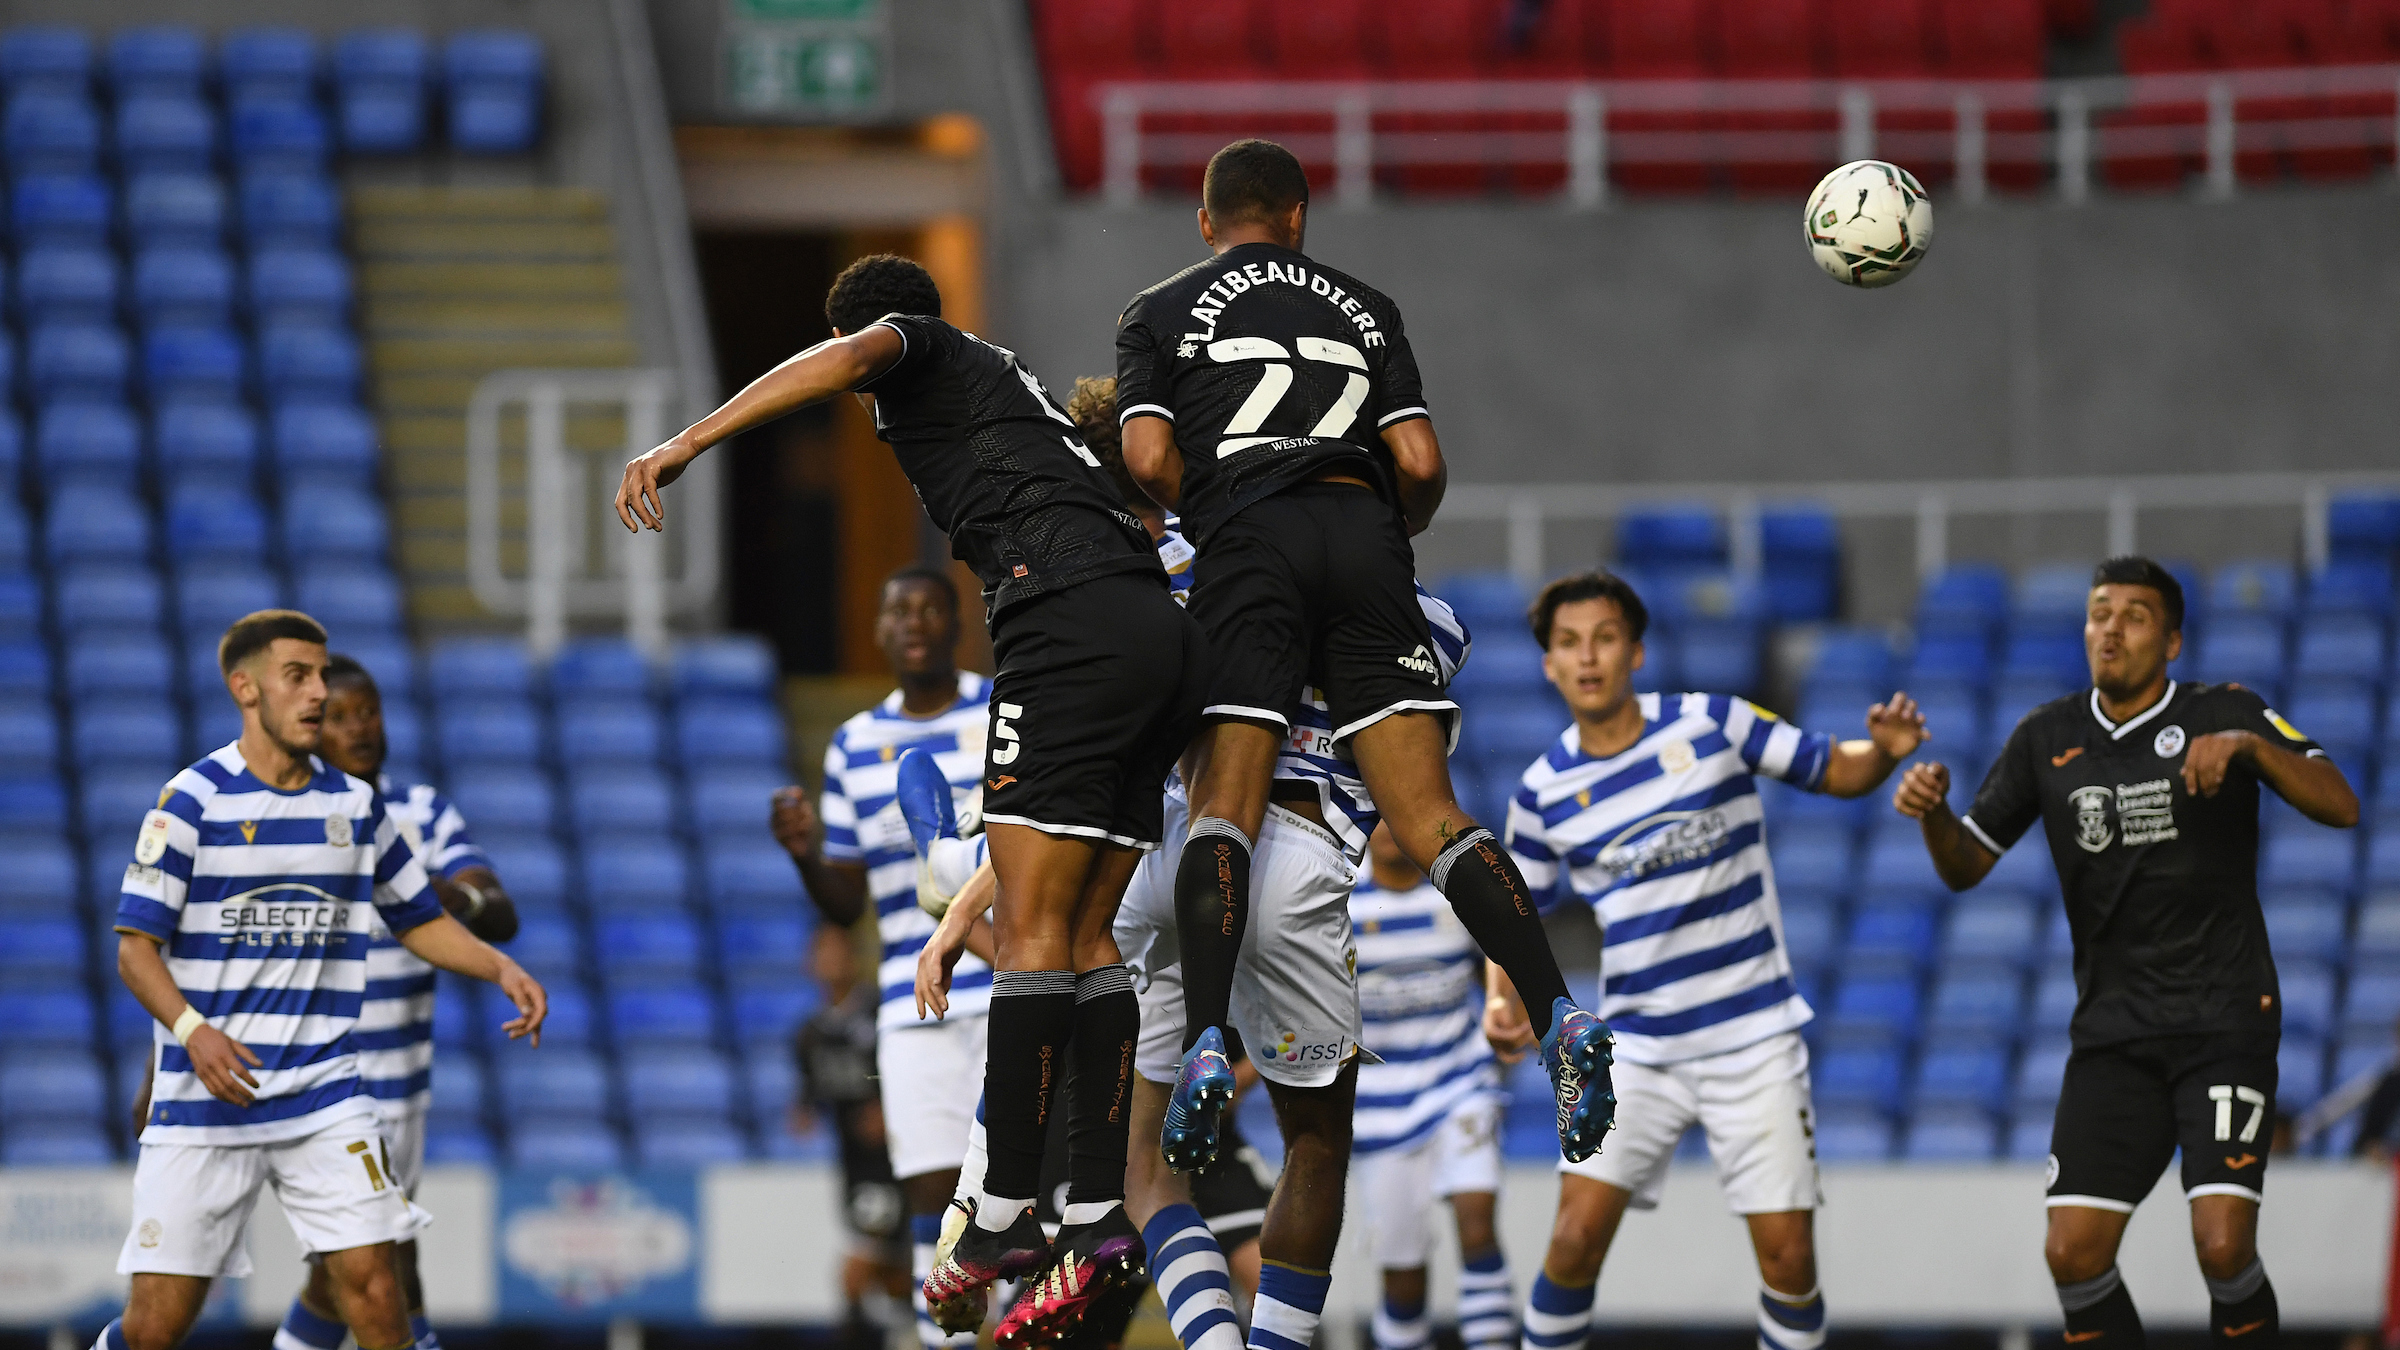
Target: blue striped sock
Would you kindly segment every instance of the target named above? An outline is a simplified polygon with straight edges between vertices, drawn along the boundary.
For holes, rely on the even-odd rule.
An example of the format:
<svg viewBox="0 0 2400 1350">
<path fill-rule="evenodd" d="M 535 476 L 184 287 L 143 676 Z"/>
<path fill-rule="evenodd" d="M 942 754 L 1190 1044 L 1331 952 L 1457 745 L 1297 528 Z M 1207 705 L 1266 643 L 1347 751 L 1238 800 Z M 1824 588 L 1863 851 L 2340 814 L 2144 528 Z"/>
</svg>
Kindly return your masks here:
<svg viewBox="0 0 2400 1350">
<path fill-rule="evenodd" d="M 1196 1208 L 1186 1203 L 1161 1208 L 1142 1229 L 1150 1270 L 1173 1331 L 1183 1350 L 1240 1350 L 1242 1343 L 1225 1255 Z"/>
<path fill-rule="evenodd" d="M 1512 1290 L 1504 1253 L 1498 1248 L 1464 1261 L 1459 1284 L 1459 1323 L 1461 1340 L 1467 1350 L 1506 1350 L 1515 1333 Z"/>
<path fill-rule="evenodd" d="M 1413 1305 L 1403 1305 L 1396 1302 L 1387 1294 L 1380 1303 L 1371 1323 L 1371 1336 L 1375 1350 L 1422 1350 L 1431 1342 L 1431 1328 L 1426 1305 L 1421 1301 Z"/>
<path fill-rule="evenodd" d="M 1814 1289 L 1804 1296 L 1789 1296 L 1761 1286 L 1758 1350 L 1821 1350 L 1825 1342 L 1825 1308 L 1820 1289 Z"/>
<path fill-rule="evenodd" d="M 1329 1272 L 1306 1269 L 1263 1259 L 1248 1345 L 1251 1350 L 1310 1350 L 1331 1282 Z"/>
<path fill-rule="evenodd" d="M 1581 1350 L 1588 1338 L 1596 1284 L 1574 1287 L 1556 1284 L 1544 1272 L 1538 1272 L 1530 1292 L 1523 1319 L 1522 1350 Z"/>
<path fill-rule="evenodd" d="M 309 1309 L 296 1296 L 273 1337 L 274 1350 L 338 1350 L 348 1333 L 348 1328 L 340 1321 L 319 1316 Z"/>
<path fill-rule="evenodd" d="M 410 1320 L 411 1330 L 415 1340 L 415 1350 L 441 1350 L 440 1344 L 427 1318 L 422 1313 L 412 1314 Z"/>
<path fill-rule="evenodd" d="M 942 1219 L 940 1214 L 912 1214 L 909 1219 L 913 1275 L 911 1299 L 919 1343 L 930 1350 L 958 1350 L 975 1345 L 976 1333 L 968 1332 L 953 1336 L 943 1333 L 932 1319 L 922 1285 L 934 1266 L 934 1254 L 940 1238 Z"/>
<path fill-rule="evenodd" d="M 90 1350 L 127 1350 L 127 1344 L 122 1331 L 121 1318 L 111 1320 L 101 1331 Z"/>
</svg>

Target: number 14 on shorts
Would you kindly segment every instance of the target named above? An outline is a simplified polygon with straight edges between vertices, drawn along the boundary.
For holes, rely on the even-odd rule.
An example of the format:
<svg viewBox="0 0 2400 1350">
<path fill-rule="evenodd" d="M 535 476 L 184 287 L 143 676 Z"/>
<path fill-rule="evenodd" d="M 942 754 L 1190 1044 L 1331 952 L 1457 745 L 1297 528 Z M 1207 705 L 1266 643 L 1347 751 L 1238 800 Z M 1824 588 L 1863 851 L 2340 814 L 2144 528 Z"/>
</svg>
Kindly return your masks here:
<svg viewBox="0 0 2400 1350">
<path fill-rule="evenodd" d="M 2250 1143 L 2255 1141 L 2266 1112 L 2267 1096 L 2255 1088 L 2221 1084 L 2209 1086 L 2208 1095 L 2215 1105 L 2214 1138 L 2221 1142 L 2234 1140 L 2233 1119 L 2237 1102 L 2251 1108 L 2238 1136 L 2239 1142 Z"/>
</svg>

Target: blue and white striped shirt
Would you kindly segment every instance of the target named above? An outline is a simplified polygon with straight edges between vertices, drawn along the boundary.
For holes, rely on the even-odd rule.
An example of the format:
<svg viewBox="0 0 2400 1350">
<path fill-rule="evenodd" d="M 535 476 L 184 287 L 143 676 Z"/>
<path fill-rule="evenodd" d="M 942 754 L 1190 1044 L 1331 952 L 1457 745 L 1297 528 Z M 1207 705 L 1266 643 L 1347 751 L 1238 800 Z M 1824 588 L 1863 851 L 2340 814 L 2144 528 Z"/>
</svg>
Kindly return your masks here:
<svg viewBox="0 0 2400 1350">
<path fill-rule="evenodd" d="M 274 788 L 251 774 L 236 745 L 227 745 L 174 776 L 141 828 L 121 892 L 116 928 L 160 940 L 168 969 L 185 997 L 210 1023 L 261 1058 L 253 1104 L 242 1108 L 213 1098 L 195 1075 L 188 1055 L 162 1024 L 154 1029 L 157 1070 L 144 1144 L 243 1145 L 302 1138 L 347 1117 L 374 1111 L 363 1091 L 354 1033 L 363 1002 L 370 926 L 376 912 L 392 932 L 405 932 L 442 915 L 420 864 L 373 787 L 314 760 L 311 783 L 293 792 Z"/>
<path fill-rule="evenodd" d="M 435 968 L 400 945 L 379 918 L 371 922 L 365 996 L 354 1035 L 366 1092 L 380 1101 L 420 1112 L 430 1107 Z M 430 784 L 418 784 L 400 793 L 387 776 L 378 787 L 387 811 L 430 876 L 447 879 L 470 867 L 491 867 L 489 857 L 475 844 L 457 807 Z"/>
<path fill-rule="evenodd" d="M 905 821 L 896 803 L 896 759 L 910 747 L 930 750 L 953 788 L 955 804 L 964 810 L 980 785 L 986 747 L 990 681 L 971 671 L 958 674 L 958 700 L 949 710 L 923 719 L 902 712 L 902 694 L 896 690 L 875 708 L 853 716 L 837 729 L 827 749 L 821 810 L 825 832 L 823 852 L 828 861 L 864 864 L 881 940 L 879 1030 L 918 1026 L 913 998 L 916 957 L 938 924 L 916 904 L 917 863 Z M 954 972 L 948 1020 L 987 1013 L 991 981 L 990 966 L 967 954 Z"/>
<path fill-rule="evenodd" d="M 1291 728 L 1273 773 L 1276 778 L 1308 781 L 1316 784 L 1325 821 L 1341 840 L 1354 863 L 1363 857 L 1367 841 L 1381 817 L 1349 757 L 1336 753 L 1333 722 L 1320 690 L 1304 688 L 1302 703 L 1289 712 Z M 1435 658 L 1446 686 L 1471 652 L 1471 635 L 1447 603 L 1429 594 L 1420 583 L 1415 590 L 1431 631 Z M 1454 713 L 1452 740 L 1455 749 L 1458 724 Z"/>
<path fill-rule="evenodd" d="M 1833 743 L 1827 735 L 1804 732 L 1740 698 L 1700 694 L 1638 694 L 1644 727 L 1637 743 L 1607 760 L 1584 755 L 1575 726 L 1525 772 L 1508 812 L 1507 842 L 1529 884 L 1543 893 L 1553 889 L 1563 863 L 1575 893 L 1590 903 L 1603 932 L 1601 1016 L 1618 1036 L 1618 1056 L 1641 1065 L 1661 1065 L 1734 1050 L 1802 1025 L 1813 1015 L 1792 981 L 1754 775 L 1763 773 L 1814 791 L 1820 787 Z"/>
<path fill-rule="evenodd" d="M 1363 875 L 1350 901 L 1362 1026 L 1360 1042 L 1383 1062 L 1360 1061 L 1352 1152 L 1361 1155 L 1413 1143 L 1435 1130 L 1454 1110 L 1500 1090 L 1492 1051 L 1480 1032 L 1483 959 L 1447 899 L 1427 881 L 1401 893 L 1383 890 Z"/>
</svg>

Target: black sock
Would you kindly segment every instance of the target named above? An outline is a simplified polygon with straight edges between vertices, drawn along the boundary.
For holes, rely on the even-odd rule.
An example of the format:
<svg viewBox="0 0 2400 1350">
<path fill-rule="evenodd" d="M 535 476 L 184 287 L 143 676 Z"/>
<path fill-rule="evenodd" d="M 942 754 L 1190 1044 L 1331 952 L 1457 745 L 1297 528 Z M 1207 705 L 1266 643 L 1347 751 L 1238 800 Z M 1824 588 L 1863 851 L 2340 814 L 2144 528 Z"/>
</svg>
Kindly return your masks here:
<svg viewBox="0 0 2400 1350">
<path fill-rule="evenodd" d="M 1116 963 L 1085 972 L 1078 978 L 1069 1093 L 1069 1204 L 1122 1201 L 1127 1162 L 1130 1089 L 1141 1015 L 1128 966 Z"/>
<path fill-rule="evenodd" d="M 1037 1195 L 1051 1105 L 1065 1073 L 1076 1018 L 1074 973 L 1066 970 L 996 971 L 990 1000 L 985 1096 L 988 1167 L 982 1190 L 991 1197 L 1030 1202 Z M 1014 1214 L 988 1216 L 987 1226 L 1003 1226 Z M 883 1067 L 885 1072 L 904 1071 L 895 1065 Z"/>
<path fill-rule="evenodd" d="M 2215 1344 L 2237 1346 L 2244 1350 L 2271 1350 L 2279 1344 L 2279 1312 L 2276 1297 L 2261 1260 L 2255 1259 L 2246 1270 L 2227 1280 L 2206 1279 L 2211 1298 L 2211 1337 Z"/>
<path fill-rule="evenodd" d="M 2078 1345 L 2098 1337 L 2102 1342 L 2090 1350 L 2141 1350 L 2147 1343 L 2141 1321 L 2117 1268 L 2113 1266 L 2102 1275 L 2083 1282 L 2057 1285 L 2067 1333 Z"/>
<path fill-rule="evenodd" d="M 1475 825 L 1453 840 L 1436 859 L 1428 875 L 1436 889 L 1443 894 L 1485 955 L 1502 967 L 1517 990 L 1537 1037 L 1548 1032 L 1554 1000 L 1569 994 L 1547 940 L 1532 893 L 1504 848 L 1490 830 Z"/>
<path fill-rule="evenodd" d="M 1228 821 L 1205 816 L 1193 822 L 1178 864 L 1174 895 L 1187 1014 L 1182 1047 L 1188 1051 L 1204 1029 L 1228 1023 L 1231 985 L 1246 927 L 1252 842 Z"/>
</svg>

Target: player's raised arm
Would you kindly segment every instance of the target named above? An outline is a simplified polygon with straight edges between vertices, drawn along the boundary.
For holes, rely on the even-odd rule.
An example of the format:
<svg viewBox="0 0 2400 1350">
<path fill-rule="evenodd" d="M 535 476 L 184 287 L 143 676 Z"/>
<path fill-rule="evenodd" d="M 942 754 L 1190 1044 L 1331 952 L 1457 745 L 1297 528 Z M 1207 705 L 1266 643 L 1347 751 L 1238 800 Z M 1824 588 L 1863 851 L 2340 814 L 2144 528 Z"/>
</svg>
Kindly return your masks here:
<svg viewBox="0 0 2400 1350">
<path fill-rule="evenodd" d="M 1998 856 L 1973 836 L 1946 801 L 1951 779 L 1946 764 L 1922 763 L 1909 767 L 1895 792 L 1894 805 L 1900 814 L 1918 819 L 1928 852 L 1943 883 L 1953 891 L 1967 890 L 1980 882 L 1998 861 Z"/>
<path fill-rule="evenodd" d="M 1896 767 L 1930 737 L 1916 702 L 1903 692 L 1896 692 L 1890 700 L 1873 705 L 1867 714 L 1868 738 L 1838 742 L 1832 747 L 1821 784 L 1823 793 L 1840 798 L 1862 797 L 1882 784 Z"/>
<path fill-rule="evenodd" d="M 1392 453 L 1401 508 L 1411 536 L 1425 531 L 1446 492 L 1447 468 L 1430 419 L 1420 416 L 1395 423 L 1381 431 L 1382 441 Z"/>
<path fill-rule="evenodd" d="M 2221 789 L 2230 767 L 2237 763 L 2247 766 L 2268 786 L 2309 819 L 2336 828 L 2352 828 L 2359 822 L 2359 798 L 2338 766 L 2320 752 L 2312 753 L 2307 742 L 2277 744 L 2279 737 L 2245 729 L 2233 729 L 2198 736 L 2191 741 L 2180 775 L 2188 792 L 2201 797 L 2213 796 Z"/>
<path fill-rule="evenodd" d="M 626 466 L 615 502 L 620 518 L 630 531 L 664 529 L 658 491 L 676 480 L 693 459 L 714 445 L 734 435 L 861 386 L 895 365 L 905 353 L 904 339 L 890 327 L 872 325 L 858 333 L 837 336 L 797 354 L 755 380 L 712 413 Z"/>
</svg>

